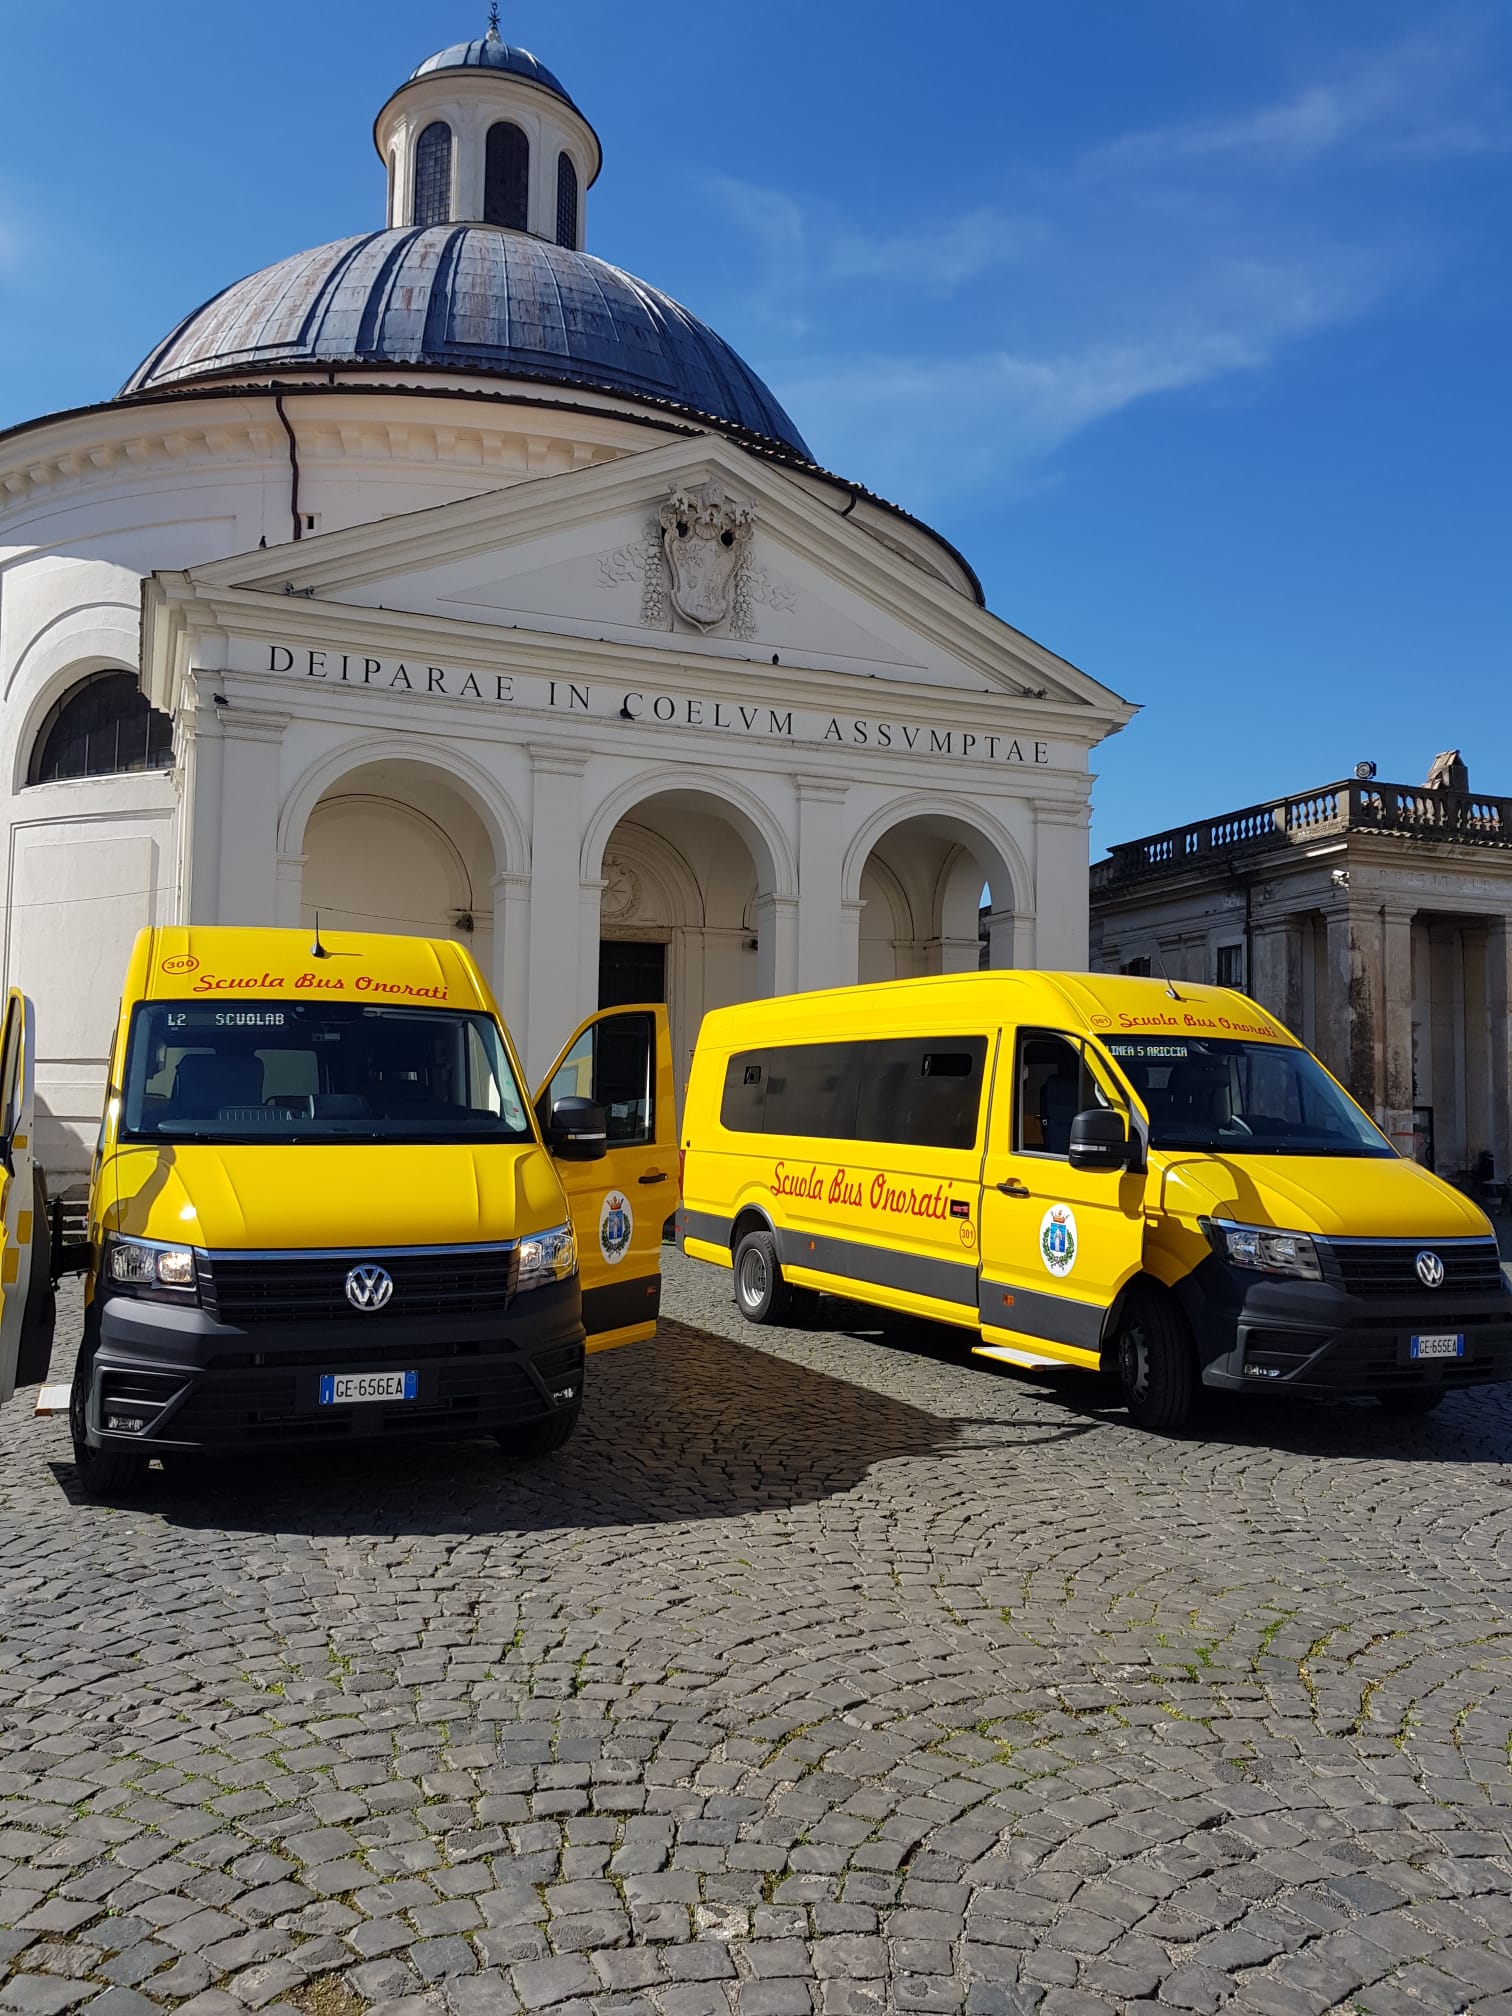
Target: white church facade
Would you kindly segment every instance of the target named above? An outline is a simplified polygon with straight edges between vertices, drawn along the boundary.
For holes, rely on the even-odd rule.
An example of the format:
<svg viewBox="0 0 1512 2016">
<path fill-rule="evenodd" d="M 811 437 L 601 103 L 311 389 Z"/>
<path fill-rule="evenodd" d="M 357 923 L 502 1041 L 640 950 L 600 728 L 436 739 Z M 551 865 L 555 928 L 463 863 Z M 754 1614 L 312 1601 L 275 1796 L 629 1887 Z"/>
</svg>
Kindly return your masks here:
<svg viewBox="0 0 1512 2016">
<path fill-rule="evenodd" d="M 111 400 L 0 435 L 0 754 L 6 803 L 5 969 L 38 1003 L 40 1155 L 58 1177 L 81 1171 L 99 1118 L 108 1033 L 131 935 L 148 922 L 321 924 L 450 936 L 474 948 L 534 1075 L 576 1020 L 602 1002 L 667 999 L 681 1082 L 704 1009 L 756 995 L 976 965 L 979 895 L 989 888 L 991 964 L 1087 965 L 1090 752 L 1133 712 L 1116 695 L 989 613 L 968 563 L 928 526 L 819 466 L 772 393 L 725 343 L 674 301 L 583 251 L 585 196 L 599 168 L 598 140 L 555 76 L 493 32 L 425 62 L 381 111 L 375 132 L 389 178 L 388 228 L 299 255 L 239 283 L 185 319 Z"/>
</svg>

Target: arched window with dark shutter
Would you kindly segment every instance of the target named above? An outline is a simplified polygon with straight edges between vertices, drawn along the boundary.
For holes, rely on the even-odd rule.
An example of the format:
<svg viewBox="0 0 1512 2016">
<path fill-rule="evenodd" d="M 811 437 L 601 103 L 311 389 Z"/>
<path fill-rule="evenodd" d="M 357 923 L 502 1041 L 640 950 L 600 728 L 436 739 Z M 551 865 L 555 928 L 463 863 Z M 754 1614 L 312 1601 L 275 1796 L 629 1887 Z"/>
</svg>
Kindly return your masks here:
<svg viewBox="0 0 1512 2016">
<path fill-rule="evenodd" d="M 414 205 L 414 224 L 420 227 L 448 223 L 451 215 L 452 137 L 450 126 L 438 120 L 428 125 L 419 136 L 416 155 Z"/>
<path fill-rule="evenodd" d="M 573 162 L 565 151 L 559 154 L 557 168 L 557 198 L 556 237 L 559 245 L 575 250 L 578 243 L 579 192 L 578 176 Z"/>
<path fill-rule="evenodd" d="M 485 157 L 484 222 L 524 231 L 528 227 L 529 141 L 523 130 L 511 122 L 497 122 L 488 131 Z"/>
<path fill-rule="evenodd" d="M 136 675 L 123 669 L 94 672 L 67 691 L 53 706 L 42 723 L 32 752 L 27 781 L 33 784 L 170 767 L 173 761 L 172 728 L 168 717 L 152 707 L 140 689 Z"/>
</svg>

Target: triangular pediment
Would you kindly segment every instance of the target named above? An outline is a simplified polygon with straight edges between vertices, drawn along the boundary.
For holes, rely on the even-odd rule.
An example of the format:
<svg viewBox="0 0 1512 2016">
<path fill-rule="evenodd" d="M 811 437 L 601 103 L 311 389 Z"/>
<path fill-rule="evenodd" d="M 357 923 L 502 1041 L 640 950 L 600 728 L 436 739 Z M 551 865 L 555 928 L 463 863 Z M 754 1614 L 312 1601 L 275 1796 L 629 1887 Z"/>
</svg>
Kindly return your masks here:
<svg viewBox="0 0 1512 2016">
<path fill-rule="evenodd" d="M 446 621 L 675 650 L 720 660 L 772 663 L 922 686 L 1031 695 L 1055 705 L 1092 708 L 1121 724 L 1131 710 L 1106 688 L 1002 622 L 820 497 L 800 480 L 719 436 L 706 435 L 633 455 L 193 569 L 196 587 L 287 596 Z M 674 494 L 716 497 L 732 528 L 728 561 L 714 554 L 702 577 L 679 550 L 669 558 L 660 513 Z M 714 620 L 705 627 L 687 614 L 684 601 Z"/>
</svg>

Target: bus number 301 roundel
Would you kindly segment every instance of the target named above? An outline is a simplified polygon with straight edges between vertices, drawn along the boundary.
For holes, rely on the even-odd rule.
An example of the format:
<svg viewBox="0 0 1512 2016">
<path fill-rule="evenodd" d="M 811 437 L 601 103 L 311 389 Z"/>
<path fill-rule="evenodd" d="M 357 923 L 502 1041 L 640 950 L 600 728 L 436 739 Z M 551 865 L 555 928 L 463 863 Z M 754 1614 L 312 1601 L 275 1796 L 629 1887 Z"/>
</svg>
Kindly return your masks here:
<svg viewBox="0 0 1512 2016">
<path fill-rule="evenodd" d="M 601 1250 L 606 1261 L 615 1265 L 623 1259 L 630 1246 L 633 1233 L 633 1214 L 627 1197 L 621 1191 L 611 1191 L 605 1196 L 601 1210 L 599 1232 Z"/>
</svg>

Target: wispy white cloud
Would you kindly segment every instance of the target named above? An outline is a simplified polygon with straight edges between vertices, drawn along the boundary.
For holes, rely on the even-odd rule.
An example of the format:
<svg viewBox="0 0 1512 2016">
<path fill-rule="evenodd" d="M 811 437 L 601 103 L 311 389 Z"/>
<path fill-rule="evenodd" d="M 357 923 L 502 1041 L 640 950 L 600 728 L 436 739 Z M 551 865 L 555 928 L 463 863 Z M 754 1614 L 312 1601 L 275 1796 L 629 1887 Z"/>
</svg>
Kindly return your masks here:
<svg viewBox="0 0 1512 2016">
<path fill-rule="evenodd" d="M 1312 83 L 1277 102 L 1209 120 L 1174 124 L 1121 136 L 1089 154 L 1083 166 L 1094 173 L 1202 160 L 1277 166 L 1307 165 L 1330 152 L 1352 146 L 1364 153 L 1404 153 L 1421 157 L 1507 151 L 1509 135 L 1504 117 L 1472 118 L 1449 102 L 1469 88 L 1474 46 L 1455 34 L 1411 38 L 1325 82 Z"/>
<path fill-rule="evenodd" d="M 754 283 L 740 307 L 747 328 L 766 327 L 771 374 L 821 459 L 912 505 L 991 482 L 1022 488 L 1045 480 L 1050 458 L 1079 432 L 1142 400 L 1259 376 L 1299 343 L 1363 315 L 1430 270 L 1440 253 L 1408 202 L 1398 214 L 1377 199 L 1381 156 L 1399 156 L 1398 172 L 1413 173 L 1410 157 L 1474 151 L 1495 137 L 1462 48 L 1422 37 L 1278 99 L 1219 118 L 1123 135 L 1027 182 L 1035 200 L 1012 208 L 981 199 L 944 225 L 907 218 L 870 231 L 829 202 L 800 203 L 789 193 L 723 177 L 711 193 L 755 251 Z M 1350 185 L 1367 156 L 1376 166 L 1363 199 Z"/>
</svg>

